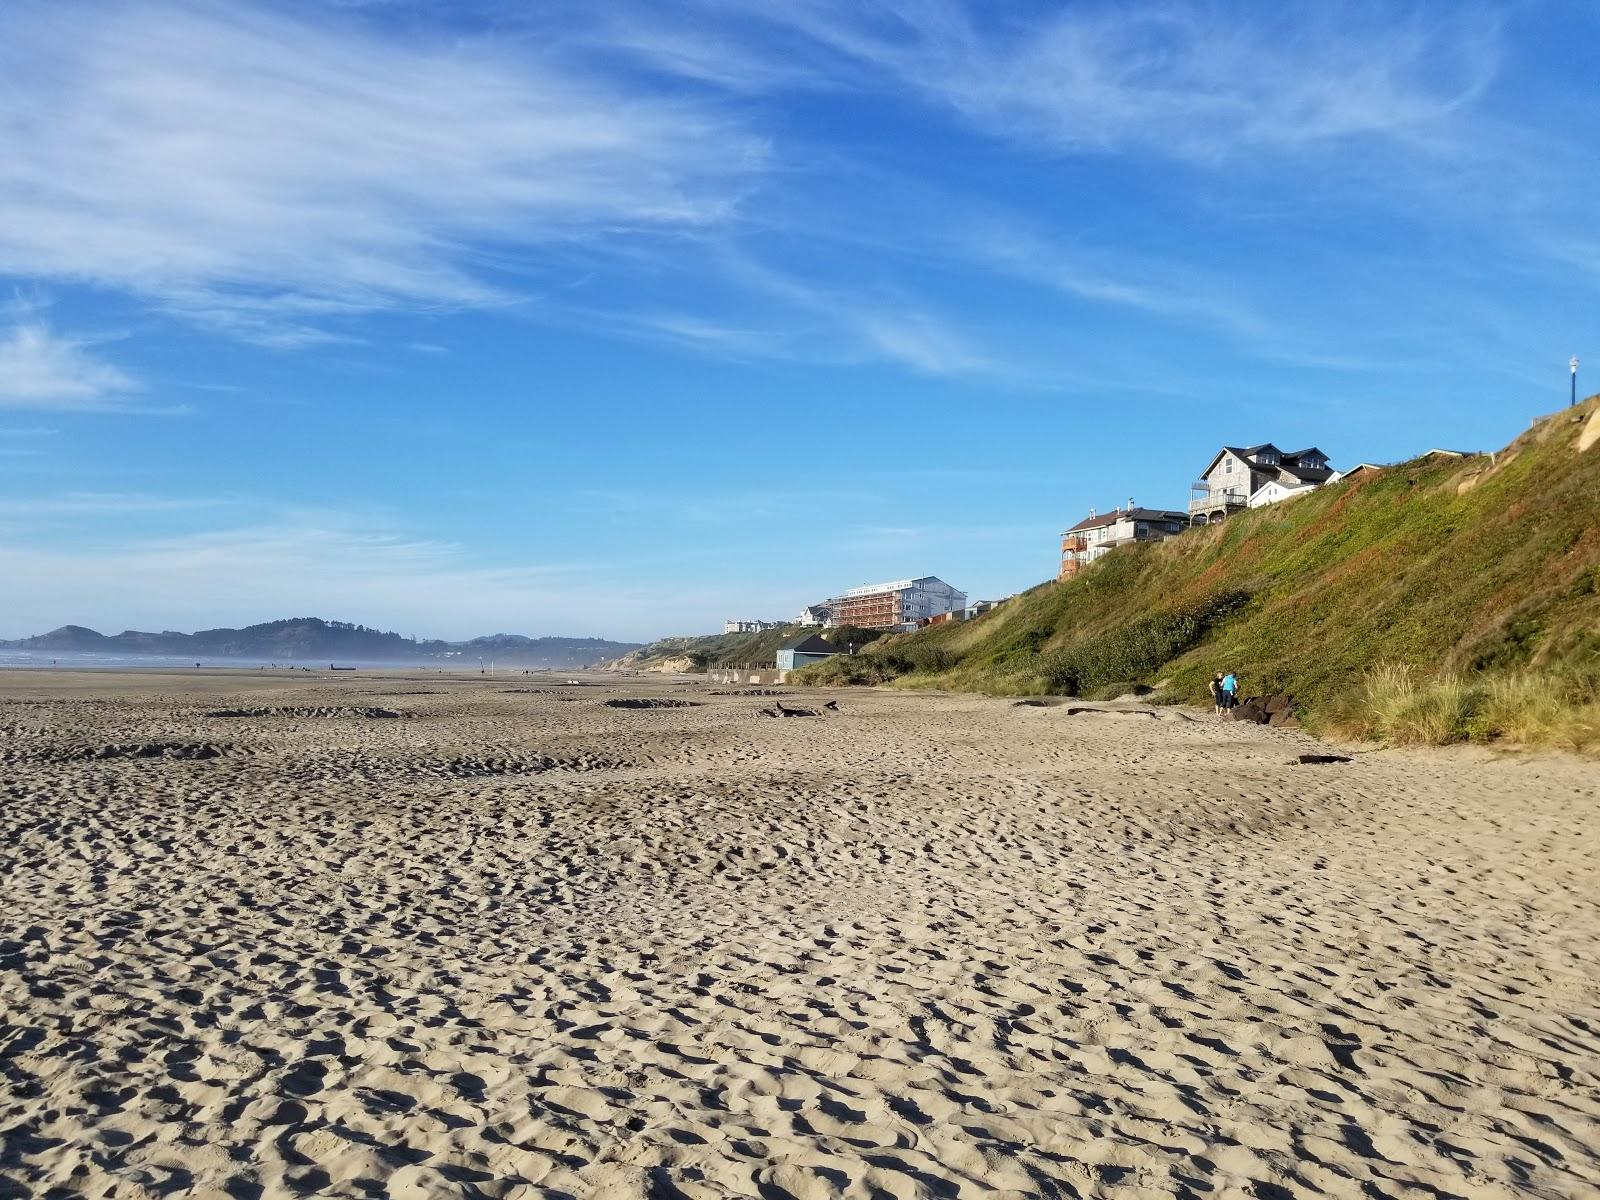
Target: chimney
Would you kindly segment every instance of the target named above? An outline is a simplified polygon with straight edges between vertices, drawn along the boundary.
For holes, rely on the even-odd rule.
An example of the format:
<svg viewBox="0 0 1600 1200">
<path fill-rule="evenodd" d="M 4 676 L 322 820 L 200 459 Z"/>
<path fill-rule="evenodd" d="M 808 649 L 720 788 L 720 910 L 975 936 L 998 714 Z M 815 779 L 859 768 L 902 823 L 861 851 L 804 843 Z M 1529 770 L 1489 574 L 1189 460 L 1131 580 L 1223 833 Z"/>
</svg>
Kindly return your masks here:
<svg viewBox="0 0 1600 1200">
<path fill-rule="evenodd" d="M 1097 515 L 1097 512 L 1095 508 L 1091 508 L 1089 511 L 1089 519 L 1095 519 Z"/>
<path fill-rule="evenodd" d="M 1134 507 L 1134 499 L 1130 496 L 1128 500 L 1127 508 L 1131 512 Z"/>
</svg>

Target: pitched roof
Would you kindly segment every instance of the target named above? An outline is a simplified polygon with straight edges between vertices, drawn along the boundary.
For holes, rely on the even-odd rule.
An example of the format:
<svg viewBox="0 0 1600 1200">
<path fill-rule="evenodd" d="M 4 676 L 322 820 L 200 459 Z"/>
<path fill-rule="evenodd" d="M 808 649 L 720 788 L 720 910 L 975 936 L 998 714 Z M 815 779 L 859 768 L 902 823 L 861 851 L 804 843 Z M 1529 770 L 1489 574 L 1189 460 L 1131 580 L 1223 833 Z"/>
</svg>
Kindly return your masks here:
<svg viewBox="0 0 1600 1200">
<path fill-rule="evenodd" d="M 828 642 L 819 635 L 815 634 L 809 634 L 791 638 L 780 645 L 779 649 L 794 651 L 800 653 L 825 654 L 836 654 L 841 652 L 839 648 Z"/>
<path fill-rule="evenodd" d="M 1147 521 L 1174 520 L 1188 524 L 1188 513 L 1171 510 L 1158 510 L 1140 507 L 1118 510 L 1085 519 L 1070 527 L 1066 532 L 1074 532 L 1114 524 L 1122 520 Z"/>
<path fill-rule="evenodd" d="M 1308 483 L 1318 483 L 1326 481 L 1335 473 L 1331 470 L 1326 468 L 1317 468 L 1301 467 L 1284 462 L 1277 465 L 1279 471 Z"/>
<path fill-rule="evenodd" d="M 1200 474 L 1200 479 L 1205 479 L 1225 454 L 1232 454 L 1248 462 L 1254 469 L 1270 471 L 1276 467 L 1302 471 L 1322 468 L 1297 468 L 1295 462 L 1307 455 L 1315 454 L 1325 459 L 1325 455 L 1315 446 L 1293 451 L 1282 451 L 1271 442 L 1245 447 L 1224 445 Z M 1265 451 L 1271 451 L 1278 455 L 1280 462 L 1273 464 L 1256 462 L 1256 456 Z"/>
<path fill-rule="evenodd" d="M 1279 488 L 1287 492 L 1296 493 L 1306 490 L 1310 490 L 1315 484 L 1309 482 L 1279 479 L 1269 479 L 1253 492 L 1251 493 L 1251 497 L 1257 496 L 1271 488 Z"/>
<path fill-rule="evenodd" d="M 1270 449 L 1277 452 L 1277 447 L 1270 442 L 1248 447 L 1241 447 L 1224 445 L 1200 474 L 1200 478 L 1204 478 L 1213 470 L 1224 455 L 1230 453 L 1242 459 L 1249 460 L 1257 453 Z"/>
</svg>

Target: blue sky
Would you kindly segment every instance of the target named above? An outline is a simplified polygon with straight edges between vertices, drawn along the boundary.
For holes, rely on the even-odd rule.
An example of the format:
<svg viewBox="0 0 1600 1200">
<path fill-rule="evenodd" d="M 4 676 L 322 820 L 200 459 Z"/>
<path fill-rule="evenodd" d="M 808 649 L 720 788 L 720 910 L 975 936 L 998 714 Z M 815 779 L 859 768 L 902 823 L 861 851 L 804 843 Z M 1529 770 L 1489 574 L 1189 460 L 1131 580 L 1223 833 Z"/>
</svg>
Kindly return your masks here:
<svg viewBox="0 0 1600 1200">
<path fill-rule="evenodd" d="M 640 638 L 716 628 L 725 617 L 777 617 L 853 584 L 931 572 L 982 598 L 1012 593 L 1053 574 L 1057 532 L 1097 505 L 1179 505 L 1219 443 L 1319 444 L 1339 467 L 1439 446 L 1496 447 L 1566 399 L 1568 356 L 1600 380 L 1600 5 L 1544 3 L 1419 5 L 790 3 L 60 3 L 13 0 L 0 9 L 0 637 L 74 621 L 103 629 L 200 627 L 315 614 L 441 637 L 504 631 Z"/>
</svg>

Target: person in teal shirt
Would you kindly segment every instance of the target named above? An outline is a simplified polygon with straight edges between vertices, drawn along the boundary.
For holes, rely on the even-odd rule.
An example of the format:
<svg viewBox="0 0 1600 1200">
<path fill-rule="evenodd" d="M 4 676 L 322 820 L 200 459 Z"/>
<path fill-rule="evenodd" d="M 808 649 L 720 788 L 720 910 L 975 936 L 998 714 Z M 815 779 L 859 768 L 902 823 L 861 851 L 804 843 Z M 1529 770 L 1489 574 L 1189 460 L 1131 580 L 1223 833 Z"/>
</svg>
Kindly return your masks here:
<svg viewBox="0 0 1600 1200">
<path fill-rule="evenodd" d="M 1236 705 L 1237 701 L 1238 680 L 1236 675 L 1232 670 L 1224 675 L 1220 686 L 1222 694 L 1224 708 L 1230 709 Z"/>
</svg>

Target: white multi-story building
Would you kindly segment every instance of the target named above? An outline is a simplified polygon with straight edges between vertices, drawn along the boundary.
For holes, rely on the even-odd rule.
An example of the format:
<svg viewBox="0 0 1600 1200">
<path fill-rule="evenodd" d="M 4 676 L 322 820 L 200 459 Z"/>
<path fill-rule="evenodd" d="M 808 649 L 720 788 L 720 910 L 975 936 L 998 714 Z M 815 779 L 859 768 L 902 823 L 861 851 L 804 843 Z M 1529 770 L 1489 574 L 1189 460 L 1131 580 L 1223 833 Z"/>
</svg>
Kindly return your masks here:
<svg viewBox="0 0 1600 1200">
<path fill-rule="evenodd" d="M 829 627 L 850 626 L 868 629 L 915 629 L 920 621 L 948 612 L 965 609 L 967 595 L 936 577 L 929 576 L 862 586 L 850 589 L 827 603 Z"/>
<path fill-rule="evenodd" d="M 724 634 L 747 633 L 760 632 L 781 627 L 785 623 L 776 621 L 748 620 L 726 620 L 724 626 Z"/>
</svg>

